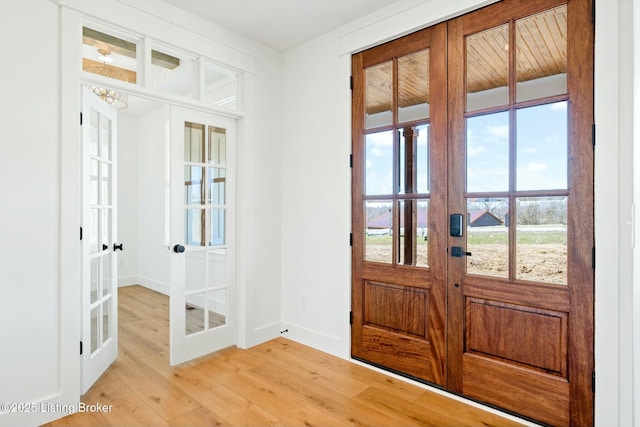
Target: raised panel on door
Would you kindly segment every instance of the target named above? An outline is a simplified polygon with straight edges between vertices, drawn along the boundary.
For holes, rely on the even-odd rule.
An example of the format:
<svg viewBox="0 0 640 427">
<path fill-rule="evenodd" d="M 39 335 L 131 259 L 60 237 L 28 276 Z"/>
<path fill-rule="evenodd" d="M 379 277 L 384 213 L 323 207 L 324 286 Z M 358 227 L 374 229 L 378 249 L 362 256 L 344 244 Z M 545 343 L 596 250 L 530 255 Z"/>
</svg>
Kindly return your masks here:
<svg viewBox="0 0 640 427">
<path fill-rule="evenodd" d="M 445 221 L 446 201 L 446 169 L 441 167 L 446 161 L 445 131 L 446 127 L 446 86 L 436 83 L 444 78 L 445 52 L 445 26 L 441 25 L 353 56 L 354 89 L 353 130 L 353 212 L 352 357 L 379 365 L 440 385 L 446 383 L 445 348 L 445 287 L 446 259 L 437 255 L 446 251 Z"/>
<path fill-rule="evenodd" d="M 449 237 L 449 247 L 459 246 L 463 256 L 448 258 L 448 343 L 449 389 L 550 425 L 589 425 L 593 423 L 593 397 L 591 386 L 593 367 L 593 270 L 592 266 L 593 230 L 593 151 L 591 142 L 592 106 L 592 43 L 591 2 L 587 0 L 525 2 L 506 0 L 449 22 L 448 33 L 449 63 L 449 213 L 461 213 L 465 220 L 463 237 Z"/>
</svg>

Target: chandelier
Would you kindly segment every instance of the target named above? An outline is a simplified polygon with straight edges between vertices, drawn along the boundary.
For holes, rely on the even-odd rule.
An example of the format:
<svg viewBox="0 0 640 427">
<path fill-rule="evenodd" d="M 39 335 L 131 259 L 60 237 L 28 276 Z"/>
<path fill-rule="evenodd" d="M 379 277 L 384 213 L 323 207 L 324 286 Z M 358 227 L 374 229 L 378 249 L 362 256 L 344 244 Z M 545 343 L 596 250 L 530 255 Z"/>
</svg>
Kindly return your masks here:
<svg viewBox="0 0 640 427">
<path fill-rule="evenodd" d="M 128 107 L 128 99 L 127 95 L 111 89 L 91 85 L 89 89 L 104 101 L 111 105 L 115 109 L 123 109 Z M 99 58 L 102 62 L 102 65 L 87 67 L 85 70 L 91 73 L 103 76 L 108 78 L 120 80 L 125 80 L 122 74 L 112 67 L 108 67 L 106 64 L 114 61 L 109 55 L 112 53 L 106 49 L 97 49 L 100 54 Z"/>
</svg>

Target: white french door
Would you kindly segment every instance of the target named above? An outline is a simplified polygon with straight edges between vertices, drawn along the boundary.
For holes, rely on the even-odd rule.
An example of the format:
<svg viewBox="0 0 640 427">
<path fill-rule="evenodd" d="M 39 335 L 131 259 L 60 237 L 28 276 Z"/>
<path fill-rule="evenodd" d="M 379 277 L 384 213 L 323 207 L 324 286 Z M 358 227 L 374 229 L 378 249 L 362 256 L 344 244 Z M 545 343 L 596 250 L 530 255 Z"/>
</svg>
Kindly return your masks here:
<svg viewBox="0 0 640 427">
<path fill-rule="evenodd" d="M 170 132 L 169 159 L 170 205 L 169 203 L 171 268 L 170 315 L 170 364 L 175 365 L 223 348 L 236 344 L 235 218 L 235 189 L 234 180 L 236 124 L 234 120 L 219 116 L 172 107 Z"/>
<path fill-rule="evenodd" d="M 117 249 L 122 250 L 122 245 L 117 245 L 117 212 L 116 208 L 117 196 L 116 173 L 116 111 L 87 89 L 83 87 L 82 162 L 82 219 L 83 227 L 82 246 L 83 260 L 82 267 L 82 393 L 84 394 L 111 364 L 116 359 L 118 346 L 117 315 Z"/>
</svg>

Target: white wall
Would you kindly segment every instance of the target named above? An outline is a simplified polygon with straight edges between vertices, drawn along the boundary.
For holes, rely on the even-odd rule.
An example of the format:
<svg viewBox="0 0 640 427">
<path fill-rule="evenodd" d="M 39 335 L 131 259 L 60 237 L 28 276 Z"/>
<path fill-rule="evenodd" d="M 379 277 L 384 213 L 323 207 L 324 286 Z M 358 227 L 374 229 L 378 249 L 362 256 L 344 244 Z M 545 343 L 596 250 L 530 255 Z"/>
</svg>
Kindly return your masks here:
<svg viewBox="0 0 640 427">
<path fill-rule="evenodd" d="M 124 244 L 124 250 L 118 253 L 118 286 L 137 284 L 138 266 L 138 226 L 139 222 L 138 171 L 139 167 L 138 144 L 138 123 L 137 118 L 118 113 L 117 122 L 117 165 L 118 169 L 117 198 L 117 221 L 118 231 L 117 242 Z"/>
<path fill-rule="evenodd" d="M 170 287 L 170 254 L 165 243 L 165 146 L 166 132 L 165 127 L 169 119 L 168 107 L 160 107 L 138 118 L 138 134 L 137 193 L 138 216 L 137 229 L 138 251 L 138 278 L 137 283 L 168 295 Z"/>
<path fill-rule="evenodd" d="M 67 361 L 73 363 L 73 354 L 77 354 L 80 330 L 76 321 L 73 353 L 61 344 L 70 342 L 59 327 L 61 320 L 60 313 L 65 310 L 72 315 L 79 309 L 61 301 L 67 294 L 61 281 L 60 246 L 60 224 L 65 221 L 60 216 L 60 183 L 66 179 L 65 171 L 61 169 L 60 148 L 59 35 L 59 9 L 52 3 L 39 0 L 0 3 L 0 36 L 4 58 L 0 81 L 0 92 L 6 96 L 0 108 L 0 194 L 2 198 L 0 210 L 0 343 L 0 402 L 48 402 L 70 392 L 79 392 L 79 368 L 72 375 L 76 385 L 67 383 Z M 0 415 L 0 425 L 19 425 L 20 414 Z M 52 415 L 39 413 L 31 418 L 35 422 L 46 422 Z M 79 224 L 73 228 L 73 238 L 79 248 Z M 79 126 L 79 113 L 73 121 Z"/>
<path fill-rule="evenodd" d="M 381 43 L 459 14 L 483 3 L 479 0 L 449 0 L 401 1 L 378 13 L 373 14 L 286 52 L 284 64 L 284 121 L 286 131 L 283 136 L 282 203 L 282 276 L 283 326 L 289 329 L 288 337 L 339 356 L 348 357 L 350 350 L 348 316 L 350 304 L 350 254 L 348 243 L 350 228 L 350 172 L 346 162 L 350 149 L 350 92 L 347 84 L 350 73 L 350 53 Z M 596 40 L 596 117 L 598 142 L 596 148 L 596 238 L 597 250 L 596 291 L 596 425 L 629 425 L 634 399 L 631 388 L 632 356 L 630 343 L 632 339 L 631 315 L 640 311 L 637 303 L 631 306 L 630 207 L 631 157 L 630 74 L 633 58 L 631 48 L 630 0 L 597 0 Z"/>
</svg>

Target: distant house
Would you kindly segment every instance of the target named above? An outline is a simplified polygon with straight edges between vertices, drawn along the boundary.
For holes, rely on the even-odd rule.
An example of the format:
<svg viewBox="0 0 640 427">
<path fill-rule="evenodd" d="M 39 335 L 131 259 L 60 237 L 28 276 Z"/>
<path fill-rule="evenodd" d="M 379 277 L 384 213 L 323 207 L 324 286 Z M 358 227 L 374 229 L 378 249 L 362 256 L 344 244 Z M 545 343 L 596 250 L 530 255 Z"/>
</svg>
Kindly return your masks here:
<svg viewBox="0 0 640 427">
<path fill-rule="evenodd" d="M 392 234 L 393 221 L 392 220 L 392 213 L 390 212 L 385 212 L 367 221 L 367 234 L 369 235 Z M 418 209 L 417 214 L 417 234 L 425 237 L 427 228 L 427 209 Z M 400 214 L 400 228 L 404 230 L 404 216 Z"/>
<path fill-rule="evenodd" d="M 473 210 L 468 212 L 467 222 L 470 227 L 498 226 L 505 224 L 502 220 L 487 210 Z"/>
</svg>

